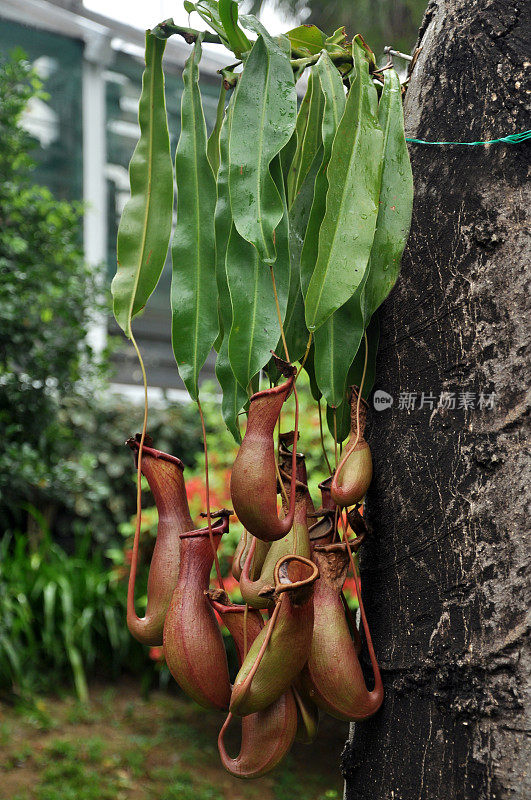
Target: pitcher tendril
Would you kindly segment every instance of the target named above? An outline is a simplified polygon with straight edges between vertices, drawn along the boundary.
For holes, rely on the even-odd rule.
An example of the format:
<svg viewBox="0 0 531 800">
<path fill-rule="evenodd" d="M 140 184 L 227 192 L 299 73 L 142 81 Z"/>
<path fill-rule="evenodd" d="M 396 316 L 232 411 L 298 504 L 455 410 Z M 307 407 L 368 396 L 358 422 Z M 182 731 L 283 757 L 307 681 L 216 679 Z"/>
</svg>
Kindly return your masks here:
<svg viewBox="0 0 531 800">
<path fill-rule="evenodd" d="M 289 364 L 291 361 L 286 340 L 278 296 L 275 277 L 273 268 L 274 267 L 270 266 L 270 271 L 273 291 L 280 332 L 284 348 L 286 360 Z"/>
<path fill-rule="evenodd" d="M 365 335 L 364 366 L 360 384 L 360 388 L 352 387 L 350 400 L 351 418 L 351 425 L 349 441 L 344 453 L 333 477 L 331 485 L 331 496 L 340 507 L 347 507 L 361 503 L 371 483 L 373 471 L 370 447 L 364 437 L 367 404 L 363 400 L 363 414 L 361 408 L 362 393 L 366 374 L 368 358 L 368 342 Z"/>
<path fill-rule="evenodd" d="M 142 428 L 138 451 L 137 462 L 136 493 L 136 518 L 128 588 L 128 611 L 134 612 L 134 592 L 138 560 L 139 541 L 141 526 L 142 498 L 142 459 L 143 449 L 147 431 L 148 409 L 148 395 L 147 380 L 145 368 L 141 354 L 132 331 L 130 331 L 130 338 L 137 356 L 141 370 L 143 383 L 144 397 L 144 410 Z"/>
<path fill-rule="evenodd" d="M 330 475 L 332 475 L 333 471 L 330 464 L 326 450 L 324 439 L 323 425 L 321 404 L 320 399 L 317 401 L 319 421 L 320 437 L 321 446 L 324 458 L 326 462 L 328 470 Z"/>
<path fill-rule="evenodd" d="M 305 365 L 309 354 L 312 342 L 313 336 L 313 332 L 310 331 L 304 355 L 297 372 L 296 379 L 297 379 Z"/>
<path fill-rule="evenodd" d="M 201 404 L 198 398 L 197 405 L 201 422 L 203 441 L 204 457 L 204 461 L 206 504 L 206 509 L 208 532 L 212 549 L 217 579 L 221 589 L 224 590 L 224 584 L 216 548 L 213 535 L 212 526 L 210 503 L 209 470 L 208 461 L 207 436 L 203 413 Z"/>
</svg>

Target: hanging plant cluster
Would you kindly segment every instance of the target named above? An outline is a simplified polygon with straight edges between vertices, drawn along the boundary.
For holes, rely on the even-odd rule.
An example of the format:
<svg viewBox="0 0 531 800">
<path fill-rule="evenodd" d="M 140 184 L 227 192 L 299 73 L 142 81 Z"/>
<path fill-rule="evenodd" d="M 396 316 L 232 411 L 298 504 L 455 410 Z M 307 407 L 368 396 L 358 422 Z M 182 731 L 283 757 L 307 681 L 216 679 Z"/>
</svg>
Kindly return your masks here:
<svg viewBox="0 0 531 800">
<path fill-rule="evenodd" d="M 226 770 L 241 778 L 256 778 L 276 766 L 296 737 L 308 742 L 316 736 L 319 709 L 343 720 L 363 720 L 378 710 L 384 694 L 361 597 L 355 555 L 368 532 L 359 509 L 372 477 L 371 451 L 364 437 L 366 398 L 373 384 L 378 335 L 375 312 L 396 281 L 411 219 L 412 177 L 404 135 L 400 79 L 391 66 L 377 71 L 374 55 L 359 35 L 349 42 L 343 28 L 328 37 L 314 26 L 303 26 L 273 38 L 255 17 L 240 15 L 234 0 L 202 0 L 183 4 L 206 21 L 214 33 L 176 26 L 170 19 L 146 34 L 146 63 L 139 109 L 140 138 L 130 165 L 131 197 L 124 209 L 118 235 L 118 268 L 112 287 L 116 319 L 135 348 L 143 370 L 146 401 L 142 434 L 129 441 L 137 463 L 137 519 L 128 594 L 128 623 L 131 633 L 145 645 L 163 645 L 167 666 L 183 690 L 203 707 L 229 711 L 217 743 Z M 175 191 L 165 101 L 162 62 L 166 39 L 176 33 L 193 46 L 184 69 L 180 135 L 176 152 L 177 219 L 172 241 L 172 344 L 180 375 L 200 414 L 204 436 L 207 501 L 205 528 L 194 530 L 188 507 L 181 460 L 155 449 L 147 434 L 147 385 L 144 367 L 132 330 L 132 320 L 141 312 L 159 280 L 170 242 Z M 231 504 L 245 531 L 233 558 L 233 575 L 240 583 L 243 605 L 231 604 L 225 591 L 216 551 L 233 512 L 210 510 L 206 436 L 199 395 L 199 373 L 212 349 L 216 351 L 216 375 L 222 390 L 222 415 L 239 446 L 231 477 Z M 319 485 L 322 501 L 317 510 L 311 500 L 304 457 L 299 451 L 297 377 L 304 367 L 321 417 L 322 398 L 337 460 L 329 478 Z M 134 587 L 137 567 L 142 474 L 148 480 L 160 517 L 150 570 L 146 615 L 140 619 L 135 612 Z M 208 139 L 198 79 L 203 41 L 226 45 L 238 61 L 223 69 L 216 122 Z M 373 691 L 367 690 L 359 660 L 362 640 L 341 591 L 350 569 L 356 582 L 362 622 L 375 680 Z M 220 620 L 233 639 L 241 667 L 231 685 Z M 226 730 L 234 717 L 241 719 L 241 746 L 238 756 L 229 756 L 224 743 Z M 294 431 L 280 433 L 280 414 L 291 394 L 295 401 Z M 304 97 L 298 105 L 296 81 L 307 81 Z M 210 586 L 213 564 L 218 586 Z M 247 416 L 243 440 L 239 423 Z M 348 439 L 339 461 L 337 449 Z"/>
</svg>

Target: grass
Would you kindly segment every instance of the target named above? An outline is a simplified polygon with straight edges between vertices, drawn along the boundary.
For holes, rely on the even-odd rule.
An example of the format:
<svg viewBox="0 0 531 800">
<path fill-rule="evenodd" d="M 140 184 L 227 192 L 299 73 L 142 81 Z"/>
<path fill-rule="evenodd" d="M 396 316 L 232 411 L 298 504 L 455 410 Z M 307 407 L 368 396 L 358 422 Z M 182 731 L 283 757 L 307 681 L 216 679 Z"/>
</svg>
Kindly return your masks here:
<svg viewBox="0 0 531 800">
<path fill-rule="evenodd" d="M 92 686 L 90 706 L 81 705 L 72 695 L 42 698 L 17 706 L 0 705 L 0 800 L 180 800 L 341 800 L 342 782 L 339 772 L 339 755 L 347 734 L 346 725 L 327 718 L 323 720 L 318 740 L 311 746 L 296 744 L 285 762 L 269 775 L 255 781 L 243 782 L 228 775 L 219 764 L 216 741 L 223 716 L 204 711 L 181 695 L 153 691 L 148 699 L 142 698 L 140 688 L 131 682 L 116 686 Z"/>
</svg>

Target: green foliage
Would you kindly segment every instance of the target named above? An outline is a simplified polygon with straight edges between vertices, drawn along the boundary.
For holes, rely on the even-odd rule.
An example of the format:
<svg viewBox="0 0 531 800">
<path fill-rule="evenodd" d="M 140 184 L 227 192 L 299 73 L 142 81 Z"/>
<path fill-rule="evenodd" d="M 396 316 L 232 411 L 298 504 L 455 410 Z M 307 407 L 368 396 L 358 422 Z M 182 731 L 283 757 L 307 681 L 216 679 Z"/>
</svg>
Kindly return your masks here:
<svg viewBox="0 0 531 800">
<path fill-rule="evenodd" d="M 284 324 L 285 335 L 291 360 L 299 360 L 305 352 L 308 338 L 304 315 L 304 301 L 301 282 L 300 260 L 302 247 L 308 225 L 309 215 L 312 205 L 316 172 L 322 155 L 322 148 L 320 148 L 314 159 L 307 175 L 289 211 L 289 248 L 291 264 L 291 271 L 290 288 L 286 318 Z M 283 351 L 281 339 L 276 349 L 277 354 Z"/>
<path fill-rule="evenodd" d="M 327 170 L 337 129 L 344 112 L 346 100 L 343 83 L 339 73 L 327 54 L 323 53 L 317 62 L 314 69 L 324 97 L 324 106 L 322 118 L 321 138 L 323 147 L 322 159 L 315 179 L 314 192 L 312 198 L 312 204 L 307 226 L 304 231 L 304 240 L 300 257 L 301 286 L 304 293 L 306 293 L 317 257 L 320 226 L 325 213 L 328 184 Z"/>
<path fill-rule="evenodd" d="M 227 428 L 233 436 L 235 441 L 239 442 L 241 438 L 238 422 L 238 414 L 247 399 L 247 392 L 236 379 L 229 360 L 228 346 L 233 317 L 233 312 L 226 268 L 226 256 L 227 246 L 233 227 L 230 205 L 228 181 L 228 146 L 233 107 L 229 105 L 220 132 L 220 162 L 217 177 L 217 199 L 215 213 L 216 280 L 218 289 L 218 308 L 221 331 L 221 335 L 215 369 L 217 378 L 223 393 L 222 402 L 222 414 Z"/>
<path fill-rule="evenodd" d="M 30 184 L 30 138 L 20 126 L 21 116 L 30 98 L 40 91 L 36 75 L 18 53 L 0 66 L 0 211 L 2 219 L 0 231 L 0 347 L 3 357 L 0 366 L 0 423 L 3 433 L 3 445 L 0 456 L 0 506 L 4 512 L 16 512 L 23 502 L 37 504 L 44 496 L 58 498 L 64 495 L 74 481 L 85 479 L 92 465 L 92 456 L 83 453 L 67 420 L 70 409 L 64 399 L 88 401 L 94 393 L 101 375 L 101 367 L 85 338 L 93 312 L 98 310 L 96 299 L 96 276 L 85 266 L 79 241 L 81 208 L 55 199 L 47 189 Z"/>
<path fill-rule="evenodd" d="M 309 330 L 317 330 L 335 310 L 348 301 L 362 282 L 368 262 L 376 225 L 381 168 L 382 136 L 377 117 L 377 95 L 362 48 L 356 39 L 352 47 L 355 71 L 345 108 L 334 139 L 330 161 L 327 171 L 328 185 L 325 214 L 320 227 L 318 254 L 305 297 L 306 322 Z"/>
<path fill-rule="evenodd" d="M 323 395 L 329 410 L 345 404 L 349 371 L 359 351 L 369 319 L 395 283 L 412 211 L 412 180 L 403 127 L 400 78 L 392 69 L 382 78 L 375 69 L 376 57 L 359 33 L 349 42 L 343 27 L 328 36 L 315 26 L 301 26 L 273 39 L 254 16 L 239 16 L 236 3 L 207 1 L 185 6 L 199 13 L 243 62 L 242 72 L 231 75 L 226 85 L 236 86 L 223 115 L 224 93 L 222 89 L 207 159 L 201 99 L 193 78 L 180 140 L 195 143 L 188 162 L 196 166 L 182 178 L 186 200 L 178 210 L 176 246 L 184 252 L 175 270 L 172 291 L 174 352 L 192 399 L 197 399 L 197 375 L 213 342 L 218 353 L 216 371 L 223 393 L 223 418 L 236 441 L 241 440 L 237 417 L 263 368 L 275 383 L 279 376 L 270 363 L 270 350 L 294 362 L 304 358 L 314 336 L 311 361 L 307 365 L 314 397 Z M 205 185 L 211 186 L 214 167 L 217 196 L 215 215 L 215 260 L 210 247 L 212 202 L 205 202 Z M 307 69 L 309 85 L 296 114 L 295 83 Z M 171 20 L 154 30 L 163 37 L 180 30 Z M 258 37 L 252 42 L 240 40 L 239 23 Z M 196 33 L 192 64 L 205 34 Z M 218 315 L 209 313 L 217 300 Z M 333 429 L 342 437 L 346 426 Z M 215 263 L 216 281 L 214 285 L 211 263 Z M 220 332 L 216 340 L 213 332 L 219 322 Z"/>
<path fill-rule="evenodd" d="M 298 115 L 296 128 L 297 134 L 297 143 L 287 180 L 289 205 L 292 205 L 300 189 L 317 152 L 321 145 L 321 131 L 324 101 L 324 96 L 317 76 L 315 67 L 310 67 L 308 75 L 308 86 L 305 98 Z M 309 95 L 309 102 L 306 101 Z"/>
<path fill-rule="evenodd" d="M 376 362 L 379 340 L 379 324 L 377 312 L 372 317 L 370 322 L 366 330 L 367 342 L 367 363 L 365 368 L 365 348 L 360 348 L 350 368 L 347 380 L 347 385 L 353 385 L 360 386 L 363 373 L 365 369 L 365 380 L 362 395 L 366 400 L 371 391 L 375 381 L 376 375 Z"/>
<path fill-rule="evenodd" d="M 322 31 L 315 26 L 310 25 L 302 25 L 293 29 L 286 34 L 290 41 L 292 47 L 292 51 L 294 50 L 301 54 L 306 56 L 319 54 L 323 47 L 325 42 L 325 37 Z"/>
<path fill-rule="evenodd" d="M 352 297 L 332 314 L 315 333 L 315 371 L 316 381 L 329 407 L 337 407 L 342 403 L 347 387 L 347 378 L 350 366 L 360 346 L 364 331 L 364 322 L 361 303 L 366 278 L 364 277 L 360 285 Z"/>
<path fill-rule="evenodd" d="M 274 232 L 284 213 L 283 201 L 270 169 L 271 162 L 290 139 L 295 125 L 297 105 L 293 73 L 288 60 L 276 41 L 264 33 L 258 37 L 248 57 L 236 90 L 234 104 L 229 146 L 229 178 L 231 205 L 234 223 L 239 234 L 256 248 L 262 261 L 269 264 L 274 263 L 277 256 Z"/>
<path fill-rule="evenodd" d="M 413 198 L 413 176 L 405 139 L 399 78 L 392 69 L 385 72 L 383 88 L 378 110 L 379 120 L 384 136 L 383 149 L 384 153 L 377 224 L 370 260 L 363 301 L 364 314 L 367 322 L 389 293 L 396 281 L 400 270 L 400 261 L 408 238 Z"/>
<path fill-rule="evenodd" d="M 214 176 L 217 176 L 220 159 L 220 135 L 221 129 L 225 115 L 225 110 L 227 90 L 223 81 L 220 86 L 220 90 L 217 107 L 215 124 L 207 142 L 207 156 Z"/>
<path fill-rule="evenodd" d="M 216 201 L 216 182 L 208 159 L 206 128 L 199 87 L 199 64 L 202 52 L 201 43 L 203 37 L 198 37 L 183 73 L 184 86 L 181 104 L 181 131 L 176 154 L 177 204 L 177 223 L 172 244 L 172 284 L 171 295 L 172 317 L 172 340 L 174 353 L 181 377 L 194 401 L 198 399 L 198 375 L 218 335 L 219 327 L 216 310 L 217 290 L 214 266 L 215 258 L 214 216 Z"/>
<path fill-rule="evenodd" d="M 250 49 L 251 45 L 247 37 L 238 24 L 238 3 L 234 0 L 220 0 L 218 4 L 219 16 L 225 34 L 229 43 L 230 48 L 234 50 L 235 54 L 240 58 L 242 53 Z"/>
<path fill-rule="evenodd" d="M 165 262 L 170 237 L 173 202 L 173 180 L 164 91 L 162 60 L 166 43 L 155 37 L 148 31 L 146 35 L 146 64 L 139 107 L 140 138 L 132 157 L 129 170 L 131 187 L 131 196 L 124 209 L 118 233 L 117 250 L 118 269 L 112 284 L 115 318 L 127 336 L 131 336 L 132 318 L 142 310 L 157 284 Z"/>
<path fill-rule="evenodd" d="M 89 537 L 79 542 L 75 554 L 69 555 L 46 535 L 35 549 L 31 549 L 25 535 L 4 536 L 0 546 L 0 613 L 2 620 L 0 635 L 0 687 L 26 695 L 33 691 L 56 690 L 73 680 L 80 701 L 88 700 L 87 677 L 96 673 L 116 678 L 125 668 L 141 674 L 148 667 L 147 652 L 130 636 L 125 624 L 126 610 L 126 595 L 119 571 L 111 571 L 105 564 L 101 553 L 91 554 Z"/>
<path fill-rule="evenodd" d="M 260 257 L 259 251 L 239 234 L 235 224 L 232 225 L 226 252 L 225 267 L 232 308 L 232 322 L 228 345 L 228 355 L 233 372 L 242 387 L 246 390 L 252 380 L 270 359 L 271 351 L 277 343 L 279 335 L 279 324 L 276 304 L 277 300 L 281 319 L 285 318 L 290 284 L 290 269 L 288 216 L 279 160 L 277 156 L 271 166 L 271 173 L 280 189 L 283 215 L 276 229 L 276 261 L 268 267 Z M 273 288 L 273 278 L 275 282 L 276 298 Z"/>
</svg>

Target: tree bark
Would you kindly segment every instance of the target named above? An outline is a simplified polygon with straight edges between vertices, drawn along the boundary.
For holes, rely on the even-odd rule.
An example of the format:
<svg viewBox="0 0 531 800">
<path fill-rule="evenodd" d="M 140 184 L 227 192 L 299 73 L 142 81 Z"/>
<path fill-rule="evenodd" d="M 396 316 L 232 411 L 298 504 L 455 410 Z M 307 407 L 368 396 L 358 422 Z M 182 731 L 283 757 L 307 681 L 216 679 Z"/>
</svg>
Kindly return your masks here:
<svg viewBox="0 0 531 800">
<path fill-rule="evenodd" d="M 528 521 L 527 500 L 531 478 L 524 438 L 528 425 L 527 369 L 528 365 L 529 240 L 526 229 L 530 199 L 526 176 L 529 144 L 469 147 L 410 145 L 416 191 L 412 229 L 397 288 L 382 309 L 377 385 L 395 398 L 392 408 L 373 413 L 369 435 L 376 470 L 366 509 L 375 533 L 361 558 L 363 594 L 387 693 L 383 708 L 373 719 L 355 726 L 342 758 L 347 800 L 474 800 L 531 797 L 531 754 L 529 746 L 529 635 L 529 549 L 523 544 Z M 525 75 L 530 66 L 524 33 L 529 32 L 529 5 L 523 0 L 438 0 L 429 4 L 420 32 L 421 50 L 405 100 L 407 136 L 431 140 L 467 141 L 492 139 L 527 128 Z M 456 392 L 456 410 L 436 408 L 441 392 Z M 399 409 L 400 392 L 417 393 L 415 410 Z M 478 408 L 480 393 L 496 393 L 494 409 Z M 459 408 L 460 392 L 474 392 L 475 408 Z M 422 392 L 436 396 L 435 408 L 419 407 Z"/>
</svg>

